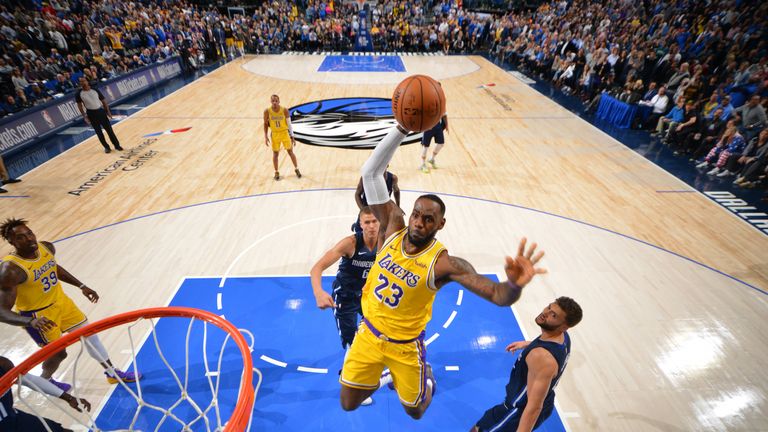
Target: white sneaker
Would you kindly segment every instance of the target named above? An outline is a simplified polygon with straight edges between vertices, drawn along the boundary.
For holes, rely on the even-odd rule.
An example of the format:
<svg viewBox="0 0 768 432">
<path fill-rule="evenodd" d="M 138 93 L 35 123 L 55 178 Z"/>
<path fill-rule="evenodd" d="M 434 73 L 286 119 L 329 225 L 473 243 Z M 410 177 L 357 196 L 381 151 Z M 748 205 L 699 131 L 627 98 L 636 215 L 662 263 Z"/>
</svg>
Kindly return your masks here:
<svg viewBox="0 0 768 432">
<path fill-rule="evenodd" d="M 707 175 L 717 175 L 720 171 L 721 170 L 717 167 L 716 167 L 711 170 L 707 172 Z"/>
<path fill-rule="evenodd" d="M 425 174 L 430 172 L 430 170 L 426 164 L 422 164 L 419 169 L 420 169 L 421 172 L 425 173 Z"/>
<path fill-rule="evenodd" d="M 709 163 L 705 161 L 696 165 L 696 168 L 704 168 L 708 167 Z"/>
<path fill-rule="evenodd" d="M 724 177 L 732 175 L 733 173 L 732 174 L 729 170 L 725 170 L 717 174 L 717 177 Z"/>
<path fill-rule="evenodd" d="M 432 158 L 428 161 L 432 166 L 433 169 L 437 169 L 436 163 L 434 157 Z"/>
<path fill-rule="evenodd" d="M 361 404 L 361 406 L 369 406 L 373 404 L 373 400 L 371 397 L 367 397 Z"/>
</svg>

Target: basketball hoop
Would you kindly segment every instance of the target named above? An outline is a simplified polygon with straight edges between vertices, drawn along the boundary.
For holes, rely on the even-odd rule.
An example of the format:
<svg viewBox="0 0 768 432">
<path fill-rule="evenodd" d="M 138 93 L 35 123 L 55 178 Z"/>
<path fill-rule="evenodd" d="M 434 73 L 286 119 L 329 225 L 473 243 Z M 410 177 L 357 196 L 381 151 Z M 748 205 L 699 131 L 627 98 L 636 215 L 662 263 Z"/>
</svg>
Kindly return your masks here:
<svg viewBox="0 0 768 432">
<path fill-rule="evenodd" d="M 197 414 L 196 418 L 188 422 L 176 416 L 173 412 L 178 402 L 166 409 L 149 403 L 143 398 L 140 382 L 135 383 L 138 391 L 134 391 L 120 379 L 119 383 L 137 402 L 138 407 L 130 425 L 121 426 L 121 430 L 134 430 L 134 424 L 139 414 L 139 409 L 159 411 L 163 416 L 160 422 L 175 421 L 182 427 L 178 430 L 192 430 L 190 426 L 199 426 L 204 422 L 206 430 L 233 432 L 242 432 L 251 427 L 249 423 L 257 391 L 261 383 L 261 373 L 253 367 L 251 349 L 242 334 L 232 323 L 217 315 L 207 311 L 184 307 L 145 308 L 103 319 L 76 330 L 45 346 L 0 378 L 0 395 L 5 394 L 15 382 L 19 387 L 20 376 L 25 374 L 54 354 L 80 341 L 83 346 L 87 343 L 87 337 L 121 325 L 129 325 L 128 332 L 131 341 L 132 363 L 136 369 L 136 351 L 130 329 L 141 321 L 156 318 L 191 318 L 187 332 L 186 349 L 187 374 L 189 370 L 189 342 L 195 320 L 203 322 L 203 354 L 206 374 L 212 395 L 210 404 L 202 410 L 188 395 L 186 376 L 183 384 L 160 350 L 154 322 L 150 321 L 153 338 L 161 358 L 170 371 L 181 390 L 181 400 L 187 399 Z M 243 360 L 243 364 L 236 404 L 229 419 L 222 421 L 219 410 L 218 393 L 224 349 L 229 339 L 233 339 Z M 226 333 L 219 355 L 217 369 L 209 370 L 206 349 L 208 334 L 208 322 Z M 68 407 L 64 408 L 53 402 L 53 398 L 46 396 L 55 406 L 61 409 L 66 417 L 80 423 L 88 430 L 100 431 L 90 413 L 85 423 L 71 415 Z M 36 415 L 42 419 L 41 415 L 17 392 L 20 401 Z M 73 383 L 76 383 L 77 363 L 82 353 L 82 346 L 73 369 Z M 258 373 L 259 379 L 256 389 L 254 389 L 253 372 Z M 77 386 L 71 391 L 76 398 Z M 214 419 L 217 424 L 209 425 Z M 213 419 L 208 419 L 208 413 Z"/>
</svg>

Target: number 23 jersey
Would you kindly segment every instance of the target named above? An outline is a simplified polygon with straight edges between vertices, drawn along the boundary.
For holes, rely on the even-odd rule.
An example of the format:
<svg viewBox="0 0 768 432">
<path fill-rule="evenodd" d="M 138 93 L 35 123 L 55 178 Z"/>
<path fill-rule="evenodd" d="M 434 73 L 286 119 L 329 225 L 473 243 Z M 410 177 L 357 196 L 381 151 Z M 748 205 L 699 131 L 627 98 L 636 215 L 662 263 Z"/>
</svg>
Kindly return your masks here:
<svg viewBox="0 0 768 432">
<path fill-rule="evenodd" d="M 27 274 L 26 280 L 17 286 L 17 294 L 15 304 L 16 309 L 20 311 L 30 311 L 44 308 L 59 300 L 63 292 L 61 284 L 58 279 L 57 264 L 54 255 L 42 243 L 38 242 L 38 259 L 26 259 L 13 254 L 5 256 L 2 260 L 12 262 Z"/>
<path fill-rule="evenodd" d="M 416 338 L 424 329 L 431 318 L 433 301 L 437 291 L 434 278 L 434 266 L 440 254 L 447 249 L 435 239 L 418 255 L 408 255 L 405 251 L 403 242 L 407 232 L 407 227 L 389 236 L 378 252 L 374 264 L 369 273 L 363 291 L 363 315 L 382 333 L 391 339 L 404 340 Z"/>
</svg>

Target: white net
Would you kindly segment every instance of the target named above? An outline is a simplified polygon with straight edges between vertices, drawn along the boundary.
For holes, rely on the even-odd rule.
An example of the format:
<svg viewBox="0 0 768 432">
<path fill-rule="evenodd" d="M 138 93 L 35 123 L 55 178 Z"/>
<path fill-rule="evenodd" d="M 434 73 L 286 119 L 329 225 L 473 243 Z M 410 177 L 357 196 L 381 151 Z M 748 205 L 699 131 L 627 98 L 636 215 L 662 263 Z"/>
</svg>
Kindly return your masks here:
<svg viewBox="0 0 768 432">
<path fill-rule="evenodd" d="M 221 431 L 242 430 L 241 427 L 227 428 L 227 421 L 237 403 L 243 369 L 242 355 L 231 342 L 231 334 L 198 318 L 165 317 L 159 320 L 139 319 L 127 325 L 127 333 L 130 344 L 130 371 L 137 375 L 142 372 L 143 378 L 133 383 L 126 383 L 111 365 L 105 372 L 117 379 L 117 387 L 108 394 L 101 406 L 89 412 L 83 409 L 79 412 L 62 399 L 48 395 L 28 380 L 17 380 L 15 393 L 18 408 L 37 417 L 48 432 L 54 431 L 43 419 L 47 417 L 73 430 L 102 431 Z M 93 352 L 94 348 L 88 338 L 80 337 L 79 347 L 71 368 L 71 374 L 66 374 L 73 386 L 69 393 L 78 401 L 84 398 L 88 380 L 78 375 L 82 369 L 83 353 Z M 263 374 L 254 367 L 254 401 L 258 394 Z M 249 351 L 253 350 L 254 336 L 249 330 L 240 329 L 241 333 L 249 338 Z M 188 318 L 183 348 L 179 343 L 179 333 Z M 135 327 L 148 324 L 149 330 L 137 331 Z M 137 346 L 136 333 L 146 335 Z M 21 383 L 37 391 L 21 391 Z M 169 325 L 168 320 L 176 321 L 175 325 Z M 249 421 L 246 430 L 251 430 Z"/>
</svg>

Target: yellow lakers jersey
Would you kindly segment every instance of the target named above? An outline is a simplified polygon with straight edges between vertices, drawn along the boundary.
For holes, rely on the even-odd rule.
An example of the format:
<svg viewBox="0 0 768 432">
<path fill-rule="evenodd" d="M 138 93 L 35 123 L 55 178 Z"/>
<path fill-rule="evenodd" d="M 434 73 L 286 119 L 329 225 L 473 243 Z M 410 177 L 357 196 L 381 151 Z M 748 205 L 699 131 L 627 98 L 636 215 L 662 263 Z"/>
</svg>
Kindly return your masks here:
<svg viewBox="0 0 768 432">
<path fill-rule="evenodd" d="M 283 107 L 279 108 L 278 112 L 273 112 L 271 106 L 268 109 L 269 121 L 271 132 L 274 134 L 280 133 L 288 131 L 288 127 L 285 113 Z"/>
<path fill-rule="evenodd" d="M 26 272 L 27 278 L 23 283 L 17 286 L 17 293 L 15 307 L 18 311 L 30 311 L 44 308 L 56 302 L 63 294 L 63 290 L 57 274 L 57 265 L 54 255 L 43 244 L 38 242 L 38 258 L 29 260 L 13 254 L 5 256 L 2 260 L 12 262 Z"/>
<path fill-rule="evenodd" d="M 386 240 L 377 254 L 375 262 L 369 273 L 363 288 L 363 314 L 378 330 L 391 339 L 405 340 L 417 337 L 424 329 L 431 318 L 433 301 L 437 291 L 434 278 L 434 265 L 439 255 L 445 248 L 441 243 L 434 239 L 428 247 L 418 254 L 413 256 L 406 254 L 404 247 L 404 239 L 407 233 L 406 227 L 391 236 Z"/>
</svg>

